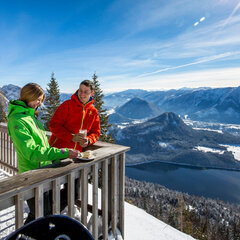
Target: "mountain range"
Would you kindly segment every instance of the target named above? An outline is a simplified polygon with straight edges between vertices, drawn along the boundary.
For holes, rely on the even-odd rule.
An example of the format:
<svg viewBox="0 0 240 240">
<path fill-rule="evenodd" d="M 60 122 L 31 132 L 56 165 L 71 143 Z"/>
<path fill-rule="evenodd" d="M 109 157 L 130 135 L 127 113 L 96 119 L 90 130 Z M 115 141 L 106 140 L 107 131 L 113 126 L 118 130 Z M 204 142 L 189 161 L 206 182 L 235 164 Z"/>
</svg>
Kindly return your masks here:
<svg viewBox="0 0 240 240">
<path fill-rule="evenodd" d="M 221 144 L 240 144 L 240 138 L 227 133 L 221 133 L 210 131 L 196 130 L 185 124 L 179 116 L 172 112 L 165 112 L 165 113 L 141 123 L 132 125 L 122 128 L 113 127 L 111 133 L 116 140 L 116 143 L 123 145 L 130 146 L 131 150 L 126 154 L 126 162 L 129 164 L 151 161 L 155 160 L 159 161 L 190 165 L 203 167 L 228 168 L 240 169 L 240 162 L 235 159 L 232 153 L 226 150 L 228 149 Z M 201 148 L 209 150 L 210 151 L 201 151 Z"/>
<path fill-rule="evenodd" d="M 188 89 L 190 88 L 175 89 L 164 91 L 149 91 L 138 89 L 131 89 L 106 95 L 103 99 L 104 103 L 104 107 L 108 110 L 114 109 L 117 116 L 110 117 L 117 120 L 113 121 L 122 122 L 117 119 L 121 118 L 133 119 L 150 118 L 164 112 L 175 112 L 183 118 L 188 118 L 192 120 L 223 123 L 240 124 L 240 85 L 239 87 L 217 88 L 202 88 Z M 8 100 L 17 99 L 20 91 L 20 87 L 10 84 L 4 86 L 0 89 Z M 60 93 L 60 98 L 62 102 L 70 98 L 72 94 L 64 93 Z M 135 108 L 133 103 L 137 103 L 139 107 L 141 101 L 146 101 L 141 103 L 141 108 L 137 109 Z M 3 99 L 1 92 L 0 95 L 0 100 L 7 104 Z M 130 104 L 122 106 L 128 102 Z"/>
<path fill-rule="evenodd" d="M 116 140 L 116 143 L 126 145 L 131 147 L 131 151 L 127 153 L 126 159 L 127 163 L 133 163 L 156 160 L 199 166 L 215 167 L 240 169 L 240 161 L 236 161 L 232 153 L 220 144 L 240 144 L 240 137 L 224 132 L 220 133 L 211 131 L 196 130 L 183 122 L 182 117 L 187 115 L 191 118 L 204 119 L 238 122 L 240 105 L 240 87 L 236 88 L 224 88 L 212 89 L 208 88 L 200 89 L 185 89 L 161 91 L 129 90 L 108 95 L 104 97 L 105 104 L 109 109 L 113 109 L 114 113 L 109 115 L 109 120 L 113 125 L 110 132 Z M 20 87 L 13 85 L 7 85 L 0 88 L 0 101 L 7 105 L 8 101 L 12 99 L 17 99 L 20 91 Z M 70 98 L 72 94 L 61 93 L 61 102 Z M 212 151 L 202 151 L 203 148 L 212 149 Z M 123 127 L 118 127 L 122 122 L 126 123 Z M 170 111 L 166 111 L 166 109 L 174 109 L 174 112 Z"/>
<path fill-rule="evenodd" d="M 159 107 L 152 103 L 150 103 L 140 98 L 136 97 L 134 97 L 127 102 L 121 106 L 116 108 L 114 113 L 110 114 L 109 117 L 109 122 L 111 123 L 115 123 L 132 122 L 133 120 L 140 119 L 146 119 L 154 117 L 158 115 L 163 112 Z"/>
<path fill-rule="evenodd" d="M 111 94 L 104 97 L 104 106 L 108 109 L 119 107 L 126 103 L 130 100 L 137 97 L 160 108 L 164 112 L 174 112 L 184 118 L 189 118 L 193 120 L 202 121 L 240 124 L 240 87 L 231 87 L 227 88 L 210 88 L 186 89 L 187 88 L 176 90 L 160 91 L 130 90 Z"/>
</svg>

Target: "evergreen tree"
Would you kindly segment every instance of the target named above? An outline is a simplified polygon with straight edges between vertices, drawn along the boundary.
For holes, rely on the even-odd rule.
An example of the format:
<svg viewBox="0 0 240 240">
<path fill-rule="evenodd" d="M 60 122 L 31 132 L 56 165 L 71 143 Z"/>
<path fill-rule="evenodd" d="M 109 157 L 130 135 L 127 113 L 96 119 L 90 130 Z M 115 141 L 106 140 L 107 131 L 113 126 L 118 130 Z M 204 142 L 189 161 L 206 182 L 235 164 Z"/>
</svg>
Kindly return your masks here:
<svg viewBox="0 0 240 240">
<path fill-rule="evenodd" d="M 45 129 L 48 130 L 49 130 L 49 123 L 53 115 L 59 106 L 60 104 L 60 93 L 58 84 L 55 77 L 54 78 L 54 73 L 52 73 L 50 82 L 48 85 L 45 102 L 44 101 L 45 108 L 44 113 L 41 118 L 44 122 Z"/>
<path fill-rule="evenodd" d="M 0 122 L 7 122 L 7 119 L 6 114 L 4 110 L 4 108 L 0 100 Z"/>
<path fill-rule="evenodd" d="M 109 128 L 111 127 L 111 124 L 108 123 L 108 116 L 105 109 L 103 107 L 104 102 L 103 101 L 104 94 L 103 94 L 101 89 L 100 88 L 100 84 L 97 78 L 98 78 L 96 74 L 94 73 L 93 77 L 92 77 L 95 88 L 94 92 L 94 105 L 97 109 L 99 114 L 101 130 L 100 140 L 106 142 L 113 143 L 114 141 L 114 140 L 111 135 L 107 133 Z"/>
</svg>

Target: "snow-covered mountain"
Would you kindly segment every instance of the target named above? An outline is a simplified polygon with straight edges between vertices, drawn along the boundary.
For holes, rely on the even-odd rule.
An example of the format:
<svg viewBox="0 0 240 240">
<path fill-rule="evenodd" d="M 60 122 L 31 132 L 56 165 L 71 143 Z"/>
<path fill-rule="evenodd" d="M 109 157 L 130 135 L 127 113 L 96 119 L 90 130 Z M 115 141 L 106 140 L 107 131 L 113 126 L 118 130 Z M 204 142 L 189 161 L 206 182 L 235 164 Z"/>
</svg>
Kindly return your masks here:
<svg viewBox="0 0 240 240">
<path fill-rule="evenodd" d="M 137 89 L 130 89 L 120 92 L 118 92 L 106 95 L 104 98 L 104 106 L 109 109 L 114 108 L 121 106 L 130 100 L 137 97 L 143 99 L 145 98 L 143 97 L 149 93 L 149 92 L 145 90 Z"/>
<path fill-rule="evenodd" d="M 158 115 L 162 112 L 159 107 L 155 106 L 155 105 L 144 100 L 138 97 L 134 97 L 136 98 L 133 98 L 129 101 L 120 107 L 116 109 L 116 111 L 117 113 L 122 115 L 125 117 L 132 119 L 140 119 L 153 117 Z"/>
<path fill-rule="evenodd" d="M 0 102 L 4 108 L 4 110 L 7 106 L 9 101 L 3 92 L 0 90 Z"/>
<path fill-rule="evenodd" d="M 228 88 L 213 88 L 187 89 L 185 88 L 177 90 L 159 91 L 145 91 L 131 90 L 131 95 L 126 91 L 116 93 L 108 95 L 104 99 L 104 103 L 107 108 L 119 107 L 134 97 L 138 97 L 146 101 L 154 104 L 158 106 L 165 111 L 172 111 L 182 116 L 188 115 L 188 117 L 194 120 L 217 122 L 231 123 L 240 124 L 240 87 L 234 88 L 233 86 Z"/>
<path fill-rule="evenodd" d="M 15 85 L 9 84 L 7 85 L 5 85 L 1 88 L 0 89 L 6 96 L 8 100 L 18 99 L 19 97 L 20 92 L 21 88 Z"/>
<path fill-rule="evenodd" d="M 69 99 L 71 99 L 71 95 L 72 97 L 73 93 L 60 93 L 60 99 L 61 103 Z"/>
<path fill-rule="evenodd" d="M 174 113 L 170 112 L 166 112 L 166 113 L 139 124 L 128 126 L 124 128 L 116 128 L 110 132 L 116 140 L 116 143 L 132 147 L 131 149 L 126 155 L 126 159 L 127 163 L 134 163 L 154 160 L 178 163 L 179 164 L 185 164 L 206 167 L 235 168 L 240 169 L 240 162 L 236 160 L 231 152 L 227 151 L 227 148 L 219 144 L 240 144 L 240 138 L 227 133 L 220 133 L 213 131 L 196 130 L 185 124 L 181 118 Z M 216 151 L 202 151 L 202 147 L 206 147 Z"/>
<path fill-rule="evenodd" d="M 114 124 L 117 123 L 121 124 L 124 123 L 129 123 L 133 121 L 129 118 L 125 117 L 124 116 L 120 114 L 115 112 L 115 113 L 110 114 L 108 117 L 109 124 L 110 123 Z"/>
<path fill-rule="evenodd" d="M 18 99 L 19 97 L 21 88 L 18 86 L 11 84 L 7 84 L 9 85 L 5 85 L 1 87 L 0 88 L 0 93 L 1 95 L 1 91 L 2 91 L 8 100 Z M 62 103 L 64 101 L 70 99 L 73 93 L 60 93 L 60 99 Z"/>
<path fill-rule="evenodd" d="M 131 106 L 131 110 L 139 111 L 137 115 L 136 111 L 136 119 L 142 116 L 137 116 L 142 108 L 142 114 L 148 118 L 152 117 L 158 106 L 163 112 L 174 112 L 182 116 L 188 116 L 190 119 L 199 121 L 220 122 L 225 123 L 240 124 L 240 85 L 239 87 L 219 88 L 202 88 L 192 89 L 184 88 L 176 90 L 160 91 L 149 91 L 137 89 L 130 89 L 125 91 L 109 94 L 103 98 L 104 102 L 104 107 L 109 110 L 110 109 L 115 108 L 122 109 L 123 113 L 126 107 L 126 113 L 125 115 L 118 111 L 116 112 L 124 117 L 129 118 L 126 114 L 127 114 L 130 115 L 127 109 L 129 106 L 122 106 L 128 102 L 129 105 L 133 99 L 132 103 L 141 104 L 135 100 L 140 99 L 146 102 L 145 104 L 148 105 L 149 109 L 152 108 L 149 112 L 144 110 L 144 104 L 141 105 L 141 109 L 134 109 Z M 20 87 L 10 84 L 4 86 L 0 89 L 6 96 L 8 100 L 16 99 L 19 97 Z M 60 98 L 62 102 L 70 98 L 72 94 L 60 93 Z M 150 106 L 152 103 L 155 109 L 155 110 Z"/>
</svg>

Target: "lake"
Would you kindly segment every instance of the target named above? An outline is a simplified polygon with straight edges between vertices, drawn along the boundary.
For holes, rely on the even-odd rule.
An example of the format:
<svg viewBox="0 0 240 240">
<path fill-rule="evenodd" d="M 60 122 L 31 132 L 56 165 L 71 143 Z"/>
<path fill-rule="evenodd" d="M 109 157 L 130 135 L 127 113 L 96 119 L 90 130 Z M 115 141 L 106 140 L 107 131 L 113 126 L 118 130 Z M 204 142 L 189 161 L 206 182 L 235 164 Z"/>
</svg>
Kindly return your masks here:
<svg viewBox="0 0 240 240">
<path fill-rule="evenodd" d="M 179 191 L 187 193 L 191 195 L 201 196 L 206 197 L 213 198 L 217 198 L 226 202 L 240 204 L 240 171 L 235 171 L 215 169 L 210 169 L 194 167 L 183 166 L 179 165 L 156 162 L 152 162 L 131 166 L 126 166 L 126 176 L 137 180 L 150 182 L 157 183 L 166 187 L 170 189 Z"/>
</svg>

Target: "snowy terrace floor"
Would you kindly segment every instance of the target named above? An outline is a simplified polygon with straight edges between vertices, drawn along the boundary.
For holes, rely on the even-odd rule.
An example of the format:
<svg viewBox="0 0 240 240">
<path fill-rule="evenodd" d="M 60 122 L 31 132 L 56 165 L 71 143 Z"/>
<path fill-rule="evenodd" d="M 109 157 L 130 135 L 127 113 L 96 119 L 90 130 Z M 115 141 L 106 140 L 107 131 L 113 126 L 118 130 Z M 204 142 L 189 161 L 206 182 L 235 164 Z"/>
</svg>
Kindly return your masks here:
<svg viewBox="0 0 240 240">
<path fill-rule="evenodd" d="M 160 239 L 167 240 L 191 240 L 195 239 L 188 235 L 183 233 L 152 216 L 146 213 L 145 211 L 125 202 L 125 240 L 136 240 L 134 239 L 143 240 L 147 240 L 145 239 L 152 240 Z M 14 206 L 0 212 L 0 240 L 4 240 L 6 236 L 15 230 L 14 218 L 15 212 Z M 0 181 L 8 176 L 0 170 Z M 24 203 L 24 213 L 25 211 L 24 217 L 26 217 L 28 212 L 28 208 L 26 203 Z M 113 235 L 110 233 L 108 239 L 114 239 Z M 79 213 L 76 212 L 76 218 L 80 218 Z M 118 240 L 122 239 L 120 235 Z"/>
</svg>

